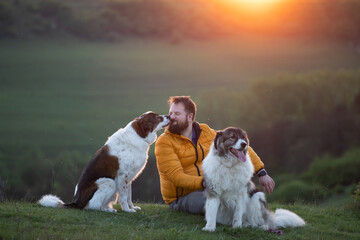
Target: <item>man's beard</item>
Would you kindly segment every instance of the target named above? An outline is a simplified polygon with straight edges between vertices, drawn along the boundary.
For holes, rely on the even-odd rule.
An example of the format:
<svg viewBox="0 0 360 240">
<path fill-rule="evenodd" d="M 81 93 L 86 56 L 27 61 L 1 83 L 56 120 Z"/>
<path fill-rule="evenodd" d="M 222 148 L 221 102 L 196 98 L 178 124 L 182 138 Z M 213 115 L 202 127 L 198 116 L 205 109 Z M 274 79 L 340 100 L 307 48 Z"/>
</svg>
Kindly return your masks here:
<svg viewBox="0 0 360 240">
<path fill-rule="evenodd" d="M 168 128 L 168 129 L 171 133 L 181 135 L 184 130 L 189 126 L 189 124 L 186 120 L 184 123 L 179 123 L 181 122 L 177 121 L 177 124 L 174 125 L 174 122 L 171 122 L 171 123 Z"/>
</svg>

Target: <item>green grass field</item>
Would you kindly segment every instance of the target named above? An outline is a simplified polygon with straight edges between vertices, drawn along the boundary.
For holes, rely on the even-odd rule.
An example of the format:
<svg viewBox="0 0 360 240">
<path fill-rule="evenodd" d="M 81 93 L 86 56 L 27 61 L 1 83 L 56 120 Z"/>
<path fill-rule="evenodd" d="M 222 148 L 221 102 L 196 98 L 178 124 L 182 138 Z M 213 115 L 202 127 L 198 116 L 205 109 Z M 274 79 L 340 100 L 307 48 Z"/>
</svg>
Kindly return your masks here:
<svg viewBox="0 0 360 240">
<path fill-rule="evenodd" d="M 194 42 L 188 41 L 177 45 L 173 45 L 163 41 L 147 40 L 127 40 L 121 43 L 90 43 L 67 40 L 47 41 L 0 41 L 0 143 L 1 147 L 28 146 L 42 146 L 51 149 L 86 146 L 98 146 L 104 142 L 107 136 L 143 112 L 150 110 L 166 113 L 168 109 L 166 101 L 170 95 L 190 95 L 197 101 L 203 91 L 220 87 L 234 91 L 241 91 L 247 88 L 248 82 L 262 76 L 268 76 L 283 72 L 301 72 L 316 69 L 329 69 L 354 68 L 360 66 L 360 56 L 348 46 L 319 39 L 304 39 L 273 37 L 243 37 Z M 206 121 L 207 117 L 201 117 L 199 121 Z M 199 116 L 201 116 L 201 102 L 199 106 Z"/>
<path fill-rule="evenodd" d="M 301 72 L 319 69 L 352 69 L 360 66 L 360 57 L 351 46 L 322 39 L 287 37 L 255 36 L 240 36 L 235 38 L 209 39 L 205 41 L 186 41 L 175 44 L 160 40 L 141 39 L 126 39 L 122 42 L 114 43 L 86 42 L 68 39 L 44 40 L 0 41 L 0 177 L 6 184 L 7 199 L 14 199 L 25 196 L 27 200 L 35 200 L 42 194 L 51 191 L 57 193 L 66 200 L 72 196 L 74 186 L 84 165 L 88 162 L 93 153 L 106 141 L 108 136 L 145 111 L 151 110 L 164 114 L 168 111 L 167 100 L 170 95 L 190 95 L 198 104 L 198 122 L 209 122 L 210 117 L 201 112 L 207 101 L 208 91 L 221 88 L 225 91 L 240 93 L 248 88 L 249 82 L 257 78 L 274 75 L 281 72 Z M 146 170 L 151 169 L 150 173 L 139 178 L 149 192 L 159 192 L 158 182 L 147 181 L 149 175 L 157 176 L 152 145 L 149 156 L 151 161 Z M 29 188 L 22 183 L 31 181 Z M 217 126 L 218 130 L 228 126 Z M 38 168 L 45 165 L 46 169 Z"/>
<path fill-rule="evenodd" d="M 349 46 L 317 39 L 306 39 L 244 36 L 234 39 L 221 39 L 195 42 L 189 41 L 175 45 L 159 40 L 128 40 L 118 43 L 81 42 L 73 40 L 58 40 L 0 41 L 0 177 L 6 184 L 6 199 L 16 199 L 19 195 L 33 201 L 37 200 L 40 194 L 55 192 L 66 201 L 72 196 L 74 186 L 83 166 L 95 151 L 116 130 L 145 111 L 151 110 L 165 114 L 168 110 L 166 101 L 170 95 L 190 95 L 198 104 L 198 121 L 208 122 L 208 117 L 200 112 L 207 99 L 203 99 L 203 92 L 219 88 L 225 91 L 240 92 L 245 91 L 252 80 L 260 77 L 274 75 L 281 72 L 302 72 L 317 69 L 353 69 L 360 65 L 360 56 Z M 200 231 L 205 223 L 203 217 L 172 212 L 165 205 L 139 204 L 144 210 L 135 214 L 118 213 L 114 214 L 92 211 L 84 211 L 43 208 L 34 203 L 9 201 L 0 204 L 0 239 L 239 239 L 360 239 L 358 224 L 360 219 L 359 213 L 343 206 L 331 207 L 327 206 L 297 205 L 285 206 L 301 215 L 309 224 L 304 228 L 286 229 L 284 237 L 253 229 L 239 229 L 235 230 L 220 225 L 214 234 Z M 159 195 L 159 184 L 148 180 L 157 178 L 152 146 L 148 166 L 138 180 L 134 181 L 134 199 L 149 202 L 155 201 L 142 199 L 146 192 L 147 196 Z M 38 167 L 50 165 L 45 171 Z M 271 205 L 272 209 L 282 206 Z M 62 179 L 61 185 L 56 179 Z M 25 181 L 30 187 L 24 186 Z"/>
<path fill-rule="evenodd" d="M 282 207 L 293 211 L 303 217 L 307 223 L 306 227 L 284 229 L 284 235 L 278 235 L 252 228 L 234 229 L 228 226 L 218 225 L 216 231 L 212 233 L 204 232 L 200 229 L 206 225 L 203 217 L 172 211 L 166 205 L 152 204 L 138 204 L 143 209 L 133 214 L 121 212 L 115 214 L 88 210 L 56 209 L 42 207 L 34 203 L 24 202 L 5 202 L 0 205 L 0 239 L 240 239 L 291 239 L 308 240 L 322 239 L 326 240 L 333 239 L 356 240 L 360 238 L 360 230 L 358 226 L 360 216 L 360 212 L 354 212 L 346 207 L 336 208 L 322 208 L 310 205 L 270 205 L 272 210 Z M 115 206 L 118 210 L 120 206 Z"/>
</svg>

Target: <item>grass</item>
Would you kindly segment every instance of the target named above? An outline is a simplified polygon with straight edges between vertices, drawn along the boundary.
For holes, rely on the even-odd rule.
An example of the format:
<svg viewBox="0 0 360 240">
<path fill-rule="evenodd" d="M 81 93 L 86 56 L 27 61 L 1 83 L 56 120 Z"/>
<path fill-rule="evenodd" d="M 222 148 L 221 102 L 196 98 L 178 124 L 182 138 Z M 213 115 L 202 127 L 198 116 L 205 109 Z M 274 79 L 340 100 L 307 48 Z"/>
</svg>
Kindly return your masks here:
<svg viewBox="0 0 360 240">
<path fill-rule="evenodd" d="M 344 239 L 348 240 L 360 238 L 360 231 L 358 227 L 360 212 L 354 212 L 346 207 L 338 208 L 322 208 L 312 205 L 301 205 L 297 204 L 284 206 L 278 205 L 271 205 L 272 209 L 282 207 L 292 210 L 304 218 L 307 224 L 304 228 L 289 228 L 284 230 L 284 235 L 277 235 L 252 228 L 236 229 L 226 226 L 218 225 L 214 233 L 203 232 L 201 228 L 206 224 L 203 217 L 172 211 L 166 205 L 158 204 L 138 204 L 143 209 L 132 215 L 121 211 L 116 214 L 87 210 L 55 209 L 42 207 L 35 203 L 23 202 L 5 202 L 0 205 L 0 239 L 237 239 L 241 238 L 248 239 L 312 239 Z M 118 205 L 114 206 L 119 209 Z"/>
<path fill-rule="evenodd" d="M 245 92 L 251 80 L 264 76 L 274 75 L 280 72 L 300 72 L 317 69 L 357 68 L 360 64 L 360 57 L 350 46 L 322 39 L 309 39 L 293 37 L 253 36 L 240 36 L 235 38 L 211 39 L 204 41 L 185 41 L 175 45 L 161 40 L 128 39 L 117 43 L 85 42 L 66 39 L 51 40 L 0 41 L 0 177 L 6 185 L 9 198 L 35 200 L 42 194 L 53 191 L 65 199 L 70 199 L 73 193 L 74 182 L 93 153 L 101 146 L 111 134 L 142 113 L 151 110 L 164 114 L 168 111 L 167 100 L 170 95 L 190 95 L 198 104 L 198 121 L 209 123 L 211 116 L 203 116 L 202 107 L 208 102 L 201 97 L 204 92 L 222 87 L 226 91 Z M 79 169 L 66 176 L 59 177 L 60 173 L 66 174 L 66 164 L 61 165 L 63 155 L 69 165 L 78 163 Z M 152 193 L 159 190 L 159 186 L 147 178 L 142 180 L 150 183 L 148 190 Z M 56 183 L 54 189 L 49 189 L 51 176 Z M 58 162 L 55 173 L 51 174 L 51 167 L 48 162 L 55 166 Z M 145 195 L 141 194 L 133 197 L 147 202 L 150 199 L 140 199 Z M 154 159 L 154 144 L 150 150 L 150 158 Z M 35 170 L 38 166 L 46 168 L 43 173 Z M 219 126 L 215 128 L 221 129 L 228 126 Z M 157 175 L 155 168 L 151 175 Z M 25 186 L 30 180 L 34 183 Z M 81 159 L 76 156 L 88 156 Z M 34 176 L 28 176 L 31 171 Z M 32 167 L 30 171 L 26 167 Z"/>
<path fill-rule="evenodd" d="M 166 101 L 169 95 L 192 95 L 195 101 L 201 97 L 202 91 L 221 87 L 226 89 L 240 91 L 244 90 L 252 79 L 285 71 L 296 72 L 326 68 L 334 69 L 341 68 L 356 68 L 360 63 L 358 55 L 350 48 L 342 44 L 321 40 L 260 36 L 243 36 L 236 38 L 211 40 L 204 42 L 185 42 L 179 45 L 172 45 L 164 41 L 144 40 L 127 40 L 121 43 L 94 43 L 65 40 L 51 41 L 0 41 L 0 145 L 4 147 L 19 146 L 41 146 L 48 149 L 72 146 L 94 146 L 95 149 L 105 141 L 106 137 L 141 113 L 150 110 L 164 113 L 168 111 Z M 199 105 L 199 121 L 206 121 L 209 117 L 201 117 L 201 105 Z"/>
</svg>

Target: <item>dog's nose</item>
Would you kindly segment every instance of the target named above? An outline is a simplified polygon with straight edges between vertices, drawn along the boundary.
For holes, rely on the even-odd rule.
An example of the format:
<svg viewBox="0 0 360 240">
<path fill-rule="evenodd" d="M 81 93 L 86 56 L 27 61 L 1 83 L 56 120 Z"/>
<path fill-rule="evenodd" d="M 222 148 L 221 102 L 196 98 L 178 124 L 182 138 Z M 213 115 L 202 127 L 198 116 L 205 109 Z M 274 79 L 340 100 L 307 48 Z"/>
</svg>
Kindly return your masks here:
<svg viewBox="0 0 360 240">
<path fill-rule="evenodd" d="M 241 148 L 244 149 L 246 148 L 247 144 L 243 142 L 242 144 L 241 142 Z"/>
<path fill-rule="evenodd" d="M 170 116 L 168 115 L 164 116 L 169 120 L 170 120 Z"/>
</svg>

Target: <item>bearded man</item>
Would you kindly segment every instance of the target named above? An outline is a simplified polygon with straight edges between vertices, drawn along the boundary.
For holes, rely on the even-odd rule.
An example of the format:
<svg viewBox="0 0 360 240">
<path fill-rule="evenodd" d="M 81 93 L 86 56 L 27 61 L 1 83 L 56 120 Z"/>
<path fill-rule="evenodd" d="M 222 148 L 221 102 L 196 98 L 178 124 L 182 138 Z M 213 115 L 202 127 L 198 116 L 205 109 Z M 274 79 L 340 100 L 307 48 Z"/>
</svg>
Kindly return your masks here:
<svg viewBox="0 0 360 240">
<path fill-rule="evenodd" d="M 161 192 L 163 199 L 172 209 L 193 214 L 199 214 L 203 215 L 205 212 L 204 208 L 206 200 L 204 189 L 206 185 L 204 181 L 202 170 L 202 162 L 208 153 L 216 132 L 206 124 L 202 124 L 195 121 L 196 111 L 196 105 L 189 96 L 171 96 L 168 101 L 170 109 L 169 114 L 171 119 L 171 123 L 165 131 L 158 139 L 155 146 L 155 153 L 157 162 L 157 166 L 160 178 Z M 250 146 L 248 151 L 263 190 L 267 190 L 269 194 L 273 191 L 275 184 L 271 177 L 267 173 L 261 160 Z"/>
</svg>

